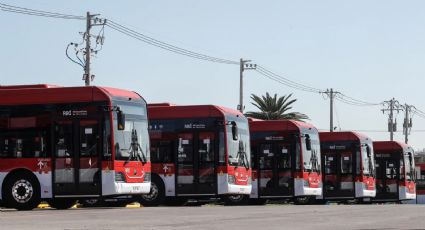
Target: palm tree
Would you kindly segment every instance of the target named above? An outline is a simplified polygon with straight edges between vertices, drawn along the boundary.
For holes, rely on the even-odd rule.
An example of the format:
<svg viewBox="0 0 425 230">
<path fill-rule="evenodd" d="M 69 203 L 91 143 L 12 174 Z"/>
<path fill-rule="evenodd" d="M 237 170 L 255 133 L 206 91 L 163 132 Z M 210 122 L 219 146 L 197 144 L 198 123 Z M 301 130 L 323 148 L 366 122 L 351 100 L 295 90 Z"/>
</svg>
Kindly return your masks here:
<svg viewBox="0 0 425 230">
<path fill-rule="evenodd" d="M 276 93 L 272 98 L 268 92 L 267 92 L 265 96 L 263 95 L 260 97 L 254 94 L 251 95 L 251 99 L 254 101 L 250 103 L 260 110 L 259 112 L 247 112 L 245 115 L 249 117 L 266 120 L 273 120 L 290 119 L 300 121 L 302 121 L 310 118 L 308 116 L 302 113 L 296 112 L 286 112 L 292 109 L 292 104 L 298 100 L 289 98 L 293 95 L 291 94 L 286 96 L 278 97 Z"/>
</svg>

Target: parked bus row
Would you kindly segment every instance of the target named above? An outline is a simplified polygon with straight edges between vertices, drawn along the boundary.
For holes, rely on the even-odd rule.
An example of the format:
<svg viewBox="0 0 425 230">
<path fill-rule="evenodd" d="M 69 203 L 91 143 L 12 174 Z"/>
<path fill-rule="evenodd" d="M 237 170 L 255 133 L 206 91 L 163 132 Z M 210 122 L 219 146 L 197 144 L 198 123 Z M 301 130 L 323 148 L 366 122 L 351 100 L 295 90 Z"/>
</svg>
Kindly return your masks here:
<svg viewBox="0 0 425 230">
<path fill-rule="evenodd" d="M 64 209 L 73 206 L 78 200 L 88 205 L 118 197 L 127 201 L 137 201 L 146 206 L 155 206 L 163 204 L 179 205 L 190 199 L 220 198 L 227 204 L 262 204 L 271 199 L 285 199 L 300 204 L 324 203 L 329 201 L 344 202 L 396 202 L 415 198 L 415 167 L 412 148 L 402 143 L 385 141 L 375 142 L 365 135 L 354 132 L 319 132 L 312 124 L 288 120 L 267 121 L 248 118 L 238 111 L 220 106 L 210 105 L 181 106 L 165 103 L 148 105 L 141 95 L 130 91 L 104 87 L 63 87 L 48 85 L 0 86 L 0 196 L 3 206 L 24 210 L 35 208 L 41 201 L 45 201 L 55 208 Z"/>
</svg>

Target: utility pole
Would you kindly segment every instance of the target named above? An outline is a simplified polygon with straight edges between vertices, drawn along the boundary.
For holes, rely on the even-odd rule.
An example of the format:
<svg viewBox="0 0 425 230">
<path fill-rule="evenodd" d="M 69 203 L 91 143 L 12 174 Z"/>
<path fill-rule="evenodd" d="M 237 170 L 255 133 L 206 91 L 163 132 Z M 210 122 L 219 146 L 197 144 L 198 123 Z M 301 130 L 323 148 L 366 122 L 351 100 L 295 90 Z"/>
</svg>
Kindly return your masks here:
<svg viewBox="0 0 425 230">
<path fill-rule="evenodd" d="M 93 36 L 96 40 L 96 48 L 98 44 L 104 45 L 103 44 L 104 40 L 104 36 L 97 36 L 91 35 L 91 30 L 93 26 L 105 26 L 106 24 L 106 19 L 101 19 L 97 17 L 100 14 L 90 14 L 90 12 L 87 12 L 86 19 L 86 30 L 83 34 L 83 39 L 85 43 L 85 48 L 82 49 L 82 50 L 84 61 L 85 62 L 81 63 L 84 69 L 84 73 L 83 78 L 84 81 L 86 86 L 90 86 L 91 82 L 93 81 L 94 77 L 91 72 L 91 61 L 92 53 L 93 53 L 97 54 L 98 50 L 93 50 L 91 46 L 91 39 Z M 76 46 L 74 47 L 78 47 L 78 44 L 74 43 L 70 43 Z"/>
<path fill-rule="evenodd" d="M 331 89 L 328 89 L 324 92 L 320 92 L 324 94 L 325 94 L 329 97 L 330 101 L 330 132 L 333 132 L 334 130 L 333 120 L 334 100 L 337 94 L 340 94 L 340 92 L 336 91 L 333 90 L 333 88 L 329 88 Z"/>
<path fill-rule="evenodd" d="M 92 25 L 92 23 L 91 25 L 93 15 L 90 15 L 90 12 L 87 12 L 86 21 L 85 44 L 86 42 L 85 55 L 85 65 L 84 70 L 85 72 L 83 77 L 86 86 L 90 86 L 91 78 L 90 64 L 91 52 L 91 37 L 90 32 Z"/>
<path fill-rule="evenodd" d="M 406 105 L 402 106 L 405 112 L 405 116 L 403 124 L 403 133 L 405 137 L 405 143 L 408 144 L 408 135 L 410 135 L 410 131 L 412 127 L 412 118 L 410 117 L 410 113 L 413 107 L 414 109 L 415 107 L 411 105 L 405 104 Z"/>
<path fill-rule="evenodd" d="M 244 110 L 243 99 L 243 74 L 244 70 L 252 70 L 256 69 L 257 66 L 258 65 L 250 63 L 250 64 L 247 63 L 252 61 L 250 60 L 243 60 L 241 57 L 240 62 L 240 83 L 239 102 L 238 109 L 242 114 Z"/>
<path fill-rule="evenodd" d="M 388 125 L 388 130 L 390 133 L 390 140 L 393 141 L 394 139 L 394 132 L 398 131 L 397 130 L 397 123 L 394 119 L 394 111 L 398 112 L 403 110 L 400 106 L 399 102 L 393 98 L 389 101 L 384 101 L 384 105 L 388 105 L 386 106 L 388 107 L 381 110 L 383 113 L 388 112 L 389 112 Z"/>
</svg>

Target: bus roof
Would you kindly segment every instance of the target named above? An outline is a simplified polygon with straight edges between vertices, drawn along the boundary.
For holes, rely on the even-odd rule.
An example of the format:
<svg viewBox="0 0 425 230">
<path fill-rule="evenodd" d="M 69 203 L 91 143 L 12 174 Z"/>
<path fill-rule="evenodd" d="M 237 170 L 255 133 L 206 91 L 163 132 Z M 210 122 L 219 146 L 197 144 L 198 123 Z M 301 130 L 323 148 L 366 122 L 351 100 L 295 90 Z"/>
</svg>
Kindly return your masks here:
<svg viewBox="0 0 425 230">
<path fill-rule="evenodd" d="M 35 84 L 33 85 L 2 85 L 0 86 L 0 90 L 3 89 L 37 89 L 50 88 L 54 88 L 61 87 L 57 85 L 45 84 Z"/>
<path fill-rule="evenodd" d="M 300 131 L 301 128 L 304 128 L 317 130 L 313 125 L 308 123 L 292 120 L 265 120 L 249 118 L 249 122 L 250 130 L 253 131 Z"/>
<path fill-rule="evenodd" d="M 65 103 L 76 102 L 87 102 L 111 100 L 112 97 L 119 97 L 135 99 L 140 97 L 137 93 L 125 90 L 107 87 L 90 86 L 84 87 L 64 87 L 49 85 L 23 85 L 21 86 L 4 86 L 0 87 L 0 105 L 20 105 L 43 104 Z"/>
<path fill-rule="evenodd" d="M 408 145 L 404 143 L 396 141 L 374 141 L 373 144 L 374 150 L 377 151 L 405 151 L 409 149 L 409 148 L 411 149 L 412 148 Z"/>
<path fill-rule="evenodd" d="M 350 131 L 344 131 L 342 132 L 319 132 L 319 137 L 321 142 L 341 141 L 360 141 L 369 140 L 371 139 L 367 136 L 361 133 Z"/>
<path fill-rule="evenodd" d="M 148 116 L 152 119 L 167 119 L 180 118 L 199 117 L 197 118 L 204 117 L 221 117 L 226 114 L 230 114 L 243 117 L 243 114 L 236 110 L 230 109 L 225 107 L 214 105 L 177 105 L 166 103 L 159 103 L 155 104 L 148 104 Z"/>
</svg>

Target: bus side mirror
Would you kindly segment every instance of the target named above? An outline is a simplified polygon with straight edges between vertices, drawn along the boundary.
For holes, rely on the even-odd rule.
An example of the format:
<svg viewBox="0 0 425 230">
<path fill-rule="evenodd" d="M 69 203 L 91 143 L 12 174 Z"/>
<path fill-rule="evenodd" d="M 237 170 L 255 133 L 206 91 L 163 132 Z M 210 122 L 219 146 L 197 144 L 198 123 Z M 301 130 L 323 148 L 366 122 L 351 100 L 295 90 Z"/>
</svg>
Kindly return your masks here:
<svg viewBox="0 0 425 230">
<path fill-rule="evenodd" d="M 370 158 L 371 156 L 371 150 L 369 145 L 366 145 L 366 147 L 367 157 Z"/>
<path fill-rule="evenodd" d="M 125 115 L 120 109 L 117 113 L 117 124 L 118 130 L 125 130 Z"/>
<path fill-rule="evenodd" d="M 409 163 L 412 167 L 413 163 L 413 160 L 412 157 L 413 159 L 412 154 L 410 151 L 408 154 L 409 159 Z"/>
<path fill-rule="evenodd" d="M 310 136 L 307 134 L 306 137 L 306 141 L 305 139 L 306 143 L 306 147 L 307 151 L 311 151 L 311 149 L 312 149 Z"/>
<path fill-rule="evenodd" d="M 231 128 L 233 140 L 236 140 L 234 141 L 238 140 L 238 131 L 236 122 L 232 121 L 231 124 L 232 127 Z"/>
</svg>

